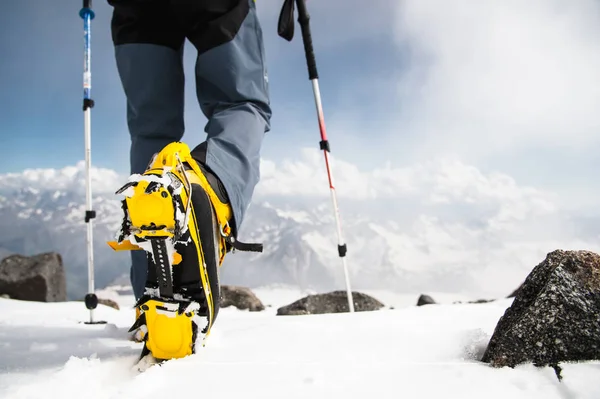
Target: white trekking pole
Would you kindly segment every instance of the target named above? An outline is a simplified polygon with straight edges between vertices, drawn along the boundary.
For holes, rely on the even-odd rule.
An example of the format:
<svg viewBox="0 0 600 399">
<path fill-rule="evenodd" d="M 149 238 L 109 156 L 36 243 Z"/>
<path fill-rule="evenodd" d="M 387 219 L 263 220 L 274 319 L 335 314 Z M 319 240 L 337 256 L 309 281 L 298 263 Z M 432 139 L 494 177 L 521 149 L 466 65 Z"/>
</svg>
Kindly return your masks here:
<svg viewBox="0 0 600 399">
<path fill-rule="evenodd" d="M 354 312 L 354 304 L 352 294 L 348 269 L 346 259 L 347 247 L 343 238 L 339 211 L 330 163 L 329 154 L 331 150 L 327 137 L 321 100 L 318 79 L 318 75 L 309 22 L 309 16 L 304 0 L 285 0 L 279 19 L 278 30 L 278 34 L 283 38 L 290 42 L 293 38 L 294 32 L 294 1 L 297 3 L 299 16 L 298 19 L 301 29 L 309 76 L 312 85 L 318 120 L 321 137 L 320 145 L 320 149 L 323 150 L 334 212 L 336 221 L 338 241 L 338 254 L 342 261 L 344 271 L 349 309 L 350 312 Z"/>
<path fill-rule="evenodd" d="M 80 17 L 84 20 L 84 63 L 83 86 L 84 95 L 83 102 L 84 119 L 85 149 L 86 185 L 86 206 L 85 219 L 87 230 L 88 280 L 88 293 L 85 297 L 85 306 L 90 312 L 90 316 L 89 321 L 85 324 L 102 324 L 106 322 L 102 321 L 94 321 L 94 311 L 98 304 L 98 299 L 95 293 L 94 280 L 93 232 L 93 225 L 92 220 L 96 217 L 96 213 L 92 208 L 92 194 L 90 170 L 91 168 L 91 109 L 94 105 L 94 101 L 90 98 L 91 88 L 91 57 L 90 50 L 91 28 L 91 21 L 95 15 L 92 9 L 92 0 L 83 0 L 83 7 L 79 13 Z"/>
</svg>

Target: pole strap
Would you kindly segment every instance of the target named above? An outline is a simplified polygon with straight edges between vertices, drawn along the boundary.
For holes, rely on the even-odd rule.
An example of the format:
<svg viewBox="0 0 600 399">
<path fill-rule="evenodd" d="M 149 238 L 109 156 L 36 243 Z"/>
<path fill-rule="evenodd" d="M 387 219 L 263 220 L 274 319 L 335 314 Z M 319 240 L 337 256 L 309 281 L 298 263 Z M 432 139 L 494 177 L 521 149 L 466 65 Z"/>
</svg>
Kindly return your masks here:
<svg viewBox="0 0 600 399">
<path fill-rule="evenodd" d="M 278 24 L 278 35 L 288 41 L 292 41 L 294 34 L 294 0 L 285 0 L 279 17 Z"/>
</svg>

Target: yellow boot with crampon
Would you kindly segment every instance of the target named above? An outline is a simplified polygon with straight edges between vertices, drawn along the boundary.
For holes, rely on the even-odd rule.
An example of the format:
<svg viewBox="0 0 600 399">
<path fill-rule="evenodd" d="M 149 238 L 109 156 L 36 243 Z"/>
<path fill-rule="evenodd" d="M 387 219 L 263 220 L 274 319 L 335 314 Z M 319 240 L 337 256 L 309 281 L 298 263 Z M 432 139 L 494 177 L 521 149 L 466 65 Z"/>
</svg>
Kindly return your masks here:
<svg viewBox="0 0 600 399">
<path fill-rule="evenodd" d="M 150 356 L 157 361 L 181 358 L 195 353 L 197 344 L 206 342 L 219 310 L 220 294 L 219 270 L 226 254 L 232 250 L 262 252 L 262 245 L 237 242 L 231 226 L 233 215 L 226 192 L 217 177 L 202 164 L 193 158 L 187 145 L 179 141 L 168 145 L 155 156 L 144 173 L 132 175 L 129 180 L 117 193 L 124 196 L 122 207 L 124 215 L 117 241 L 107 243 L 115 250 L 145 250 L 148 258 L 148 276 L 144 294 L 136 303 L 137 319 L 129 331 L 137 331 L 137 336 L 145 342 L 140 359 Z"/>
</svg>

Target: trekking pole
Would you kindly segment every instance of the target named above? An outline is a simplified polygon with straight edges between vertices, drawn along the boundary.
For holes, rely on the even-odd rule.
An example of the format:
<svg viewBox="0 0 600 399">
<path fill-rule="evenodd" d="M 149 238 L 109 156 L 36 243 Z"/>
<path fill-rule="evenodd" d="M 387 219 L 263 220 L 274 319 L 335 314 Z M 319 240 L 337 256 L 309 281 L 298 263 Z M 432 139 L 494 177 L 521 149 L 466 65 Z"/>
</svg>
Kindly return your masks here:
<svg viewBox="0 0 600 399">
<path fill-rule="evenodd" d="M 318 120 L 321 138 L 320 147 L 324 154 L 325 162 L 337 228 L 338 244 L 338 254 L 342 261 L 344 271 L 348 302 L 350 312 L 354 312 L 354 304 L 350 285 L 350 281 L 346 259 L 347 247 L 343 239 L 339 210 L 329 157 L 330 150 L 330 145 L 327 137 L 322 106 L 318 80 L 318 75 L 309 22 L 310 17 L 304 0 L 285 0 L 281 12 L 278 23 L 278 35 L 288 41 L 292 41 L 294 33 L 294 1 L 297 3 L 299 16 L 298 19 L 301 29 L 307 65 L 308 69 L 309 79 L 312 83 L 312 85 Z"/>
<path fill-rule="evenodd" d="M 92 194 L 90 170 L 91 168 L 91 109 L 94 105 L 94 101 L 90 98 L 91 86 L 91 72 L 90 67 L 91 61 L 90 50 L 91 28 L 91 20 L 96 16 L 92 8 L 92 0 L 83 0 L 83 7 L 79 13 L 80 17 L 84 20 L 84 63 L 83 86 L 83 105 L 84 117 L 85 151 L 86 183 L 86 203 L 85 222 L 87 226 L 87 243 L 88 265 L 88 293 L 85 297 L 85 306 L 90 312 L 90 320 L 85 324 L 102 324 L 106 322 L 94 320 L 94 310 L 98 304 L 98 299 L 95 293 L 94 282 L 93 230 L 93 225 L 92 220 L 95 218 L 96 214 L 92 207 Z"/>
</svg>

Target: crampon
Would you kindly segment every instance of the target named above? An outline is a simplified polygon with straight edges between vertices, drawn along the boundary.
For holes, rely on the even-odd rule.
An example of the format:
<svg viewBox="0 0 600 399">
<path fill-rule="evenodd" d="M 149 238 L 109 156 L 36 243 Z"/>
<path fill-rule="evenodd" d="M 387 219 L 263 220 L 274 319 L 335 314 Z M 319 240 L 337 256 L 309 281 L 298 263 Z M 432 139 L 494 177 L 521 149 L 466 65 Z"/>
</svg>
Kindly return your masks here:
<svg viewBox="0 0 600 399">
<path fill-rule="evenodd" d="M 144 346 L 140 359 L 150 354 L 158 361 L 184 357 L 195 353 L 198 342 L 205 344 L 219 310 L 219 269 L 227 252 L 233 249 L 262 252 L 261 244 L 243 244 L 234 239 L 230 225 L 232 211 L 227 199 L 211 185 L 206 168 L 191 157 L 188 145 L 177 142 L 170 144 L 157 154 L 143 174 L 135 174 L 115 193 L 124 196 L 122 207 L 124 214 L 122 224 L 116 241 L 107 243 L 115 250 L 144 250 L 148 259 L 148 275 L 144 295 L 136 302 L 137 318 L 130 331 L 140 331 Z"/>
</svg>

